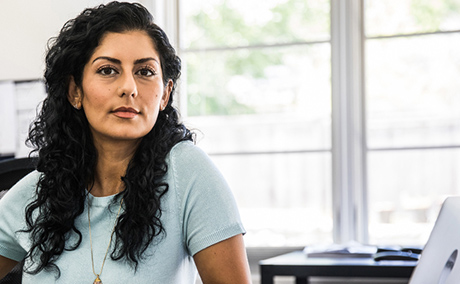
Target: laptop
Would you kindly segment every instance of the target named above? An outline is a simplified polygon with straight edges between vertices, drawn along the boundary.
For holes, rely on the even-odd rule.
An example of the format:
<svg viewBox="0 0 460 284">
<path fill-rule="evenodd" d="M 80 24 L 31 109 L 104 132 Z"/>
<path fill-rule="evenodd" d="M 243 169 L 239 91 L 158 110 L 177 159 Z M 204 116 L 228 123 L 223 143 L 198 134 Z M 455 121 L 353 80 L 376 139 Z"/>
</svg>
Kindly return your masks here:
<svg viewBox="0 0 460 284">
<path fill-rule="evenodd" d="M 460 258 L 459 254 L 460 246 L 460 195 L 453 197 L 448 197 L 444 202 L 427 243 L 422 252 L 419 262 L 413 272 L 409 284 L 449 284 L 460 283 Z"/>
</svg>

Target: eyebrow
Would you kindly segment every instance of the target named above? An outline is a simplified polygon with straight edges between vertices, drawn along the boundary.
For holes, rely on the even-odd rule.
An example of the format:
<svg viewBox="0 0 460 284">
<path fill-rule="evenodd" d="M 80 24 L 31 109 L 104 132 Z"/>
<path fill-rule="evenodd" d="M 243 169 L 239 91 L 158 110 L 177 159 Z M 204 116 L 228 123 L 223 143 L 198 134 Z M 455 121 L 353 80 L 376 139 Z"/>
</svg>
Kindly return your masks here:
<svg viewBox="0 0 460 284">
<path fill-rule="evenodd" d="M 145 58 L 139 59 L 134 62 L 134 64 L 141 64 L 146 62 L 151 61 L 151 60 L 156 62 L 159 63 L 158 60 L 152 57 L 149 57 Z"/>
<path fill-rule="evenodd" d="M 121 61 L 118 59 L 106 56 L 101 56 L 96 58 L 91 62 L 93 63 L 97 61 L 98 60 L 107 60 L 116 64 L 121 64 Z M 158 60 L 152 57 L 146 57 L 148 58 L 143 58 L 135 60 L 134 63 L 135 64 L 141 64 L 152 60 L 158 63 L 159 63 Z"/>
</svg>

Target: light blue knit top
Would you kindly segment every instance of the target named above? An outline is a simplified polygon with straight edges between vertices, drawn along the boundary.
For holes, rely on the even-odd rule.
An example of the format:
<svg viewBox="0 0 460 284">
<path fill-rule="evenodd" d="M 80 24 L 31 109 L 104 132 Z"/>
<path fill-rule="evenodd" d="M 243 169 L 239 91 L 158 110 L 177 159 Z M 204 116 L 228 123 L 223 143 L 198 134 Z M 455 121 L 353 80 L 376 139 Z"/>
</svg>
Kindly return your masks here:
<svg viewBox="0 0 460 284">
<path fill-rule="evenodd" d="M 244 232 L 234 197 L 223 177 L 205 153 L 190 142 L 180 142 L 172 149 L 167 158 L 168 170 L 165 181 L 169 184 L 169 190 L 161 200 L 163 211 L 161 220 L 166 232 L 164 236 L 155 240 L 149 247 L 146 259 L 140 263 L 136 274 L 130 265 L 123 261 L 114 261 L 108 256 L 100 278 L 104 284 L 147 283 L 170 284 L 181 283 L 195 283 L 196 271 L 192 256 L 203 249 L 231 237 Z M 34 197 L 36 184 L 40 175 L 36 170 L 20 181 L 0 200 L 0 255 L 19 261 L 23 259 L 30 246 L 29 235 L 16 232 L 25 227 L 24 212 L 27 205 Z M 93 283 L 95 277 L 92 271 L 88 224 L 88 210 L 86 206 L 83 214 L 76 218 L 75 225 L 82 234 L 83 238 L 79 247 L 73 251 L 64 251 L 56 262 L 61 272 L 61 277 L 56 280 L 55 273 L 43 271 L 36 275 L 24 274 L 22 284 L 75 283 Z M 118 210 L 117 205 L 110 206 L 113 196 L 97 197 L 90 195 L 89 200 L 91 208 L 91 226 L 95 271 L 99 273 Z M 75 236 L 69 236 L 71 241 Z"/>
</svg>

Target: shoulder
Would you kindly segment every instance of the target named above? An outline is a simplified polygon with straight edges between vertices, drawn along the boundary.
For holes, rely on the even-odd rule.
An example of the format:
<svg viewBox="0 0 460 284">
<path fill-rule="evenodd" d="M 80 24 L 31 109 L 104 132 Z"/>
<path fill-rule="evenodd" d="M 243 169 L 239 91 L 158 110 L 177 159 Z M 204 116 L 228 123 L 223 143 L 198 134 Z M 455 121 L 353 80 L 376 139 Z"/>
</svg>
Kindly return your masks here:
<svg viewBox="0 0 460 284">
<path fill-rule="evenodd" d="M 33 171 L 25 176 L 12 187 L 5 195 L 1 200 L 2 203 L 11 203 L 16 205 L 30 201 L 30 199 L 34 197 L 36 191 L 36 187 L 41 175 L 41 173 L 37 171 Z"/>
<path fill-rule="evenodd" d="M 202 149 L 197 146 L 191 141 L 181 141 L 174 146 L 169 153 L 170 159 L 175 160 L 186 161 L 190 161 L 198 158 L 199 159 L 208 159 L 207 155 Z"/>
<path fill-rule="evenodd" d="M 224 176 L 211 159 L 204 151 L 191 142 L 179 142 L 170 152 L 168 162 L 168 184 L 181 196 L 186 196 L 185 201 L 192 202 L 198 200 L 214 200 L 216 204 L 219 199 L 232 200 L 233 196 L 230 188 Z"/>
<path fill-rule="evenodd" d="M 223 175 L 208 155 L 200 148 L 188 140 L 177 144 L 172 148 L 167 159 L 169 180 L 171 185 L 187 195 L 193 192 L 202 194 L 206 191 L 216 193 L 220 191 L 229 191 L 229 187 Z"/>
<path fill-rule="evenodd" d="M 169 166 L 173 168 L 174 171 L 185 171 L 189 173 L 195 172 L 210 171 L 218 171 L 213 162 L 207 154 L 200 148 L 190 141 L 182 141 L 175 145 L 171 150 L 169 154 L 168 161 Z"/>
<path fill-rule="evenodd" d="M 36 185 L 40 177 L 40 173 L 34 170 L 13 186 L 0 200 L 0 254 L 6 257 L 19 261 L 23 259 L 26 254 L 29 239 L 26 234 L 17 234 L 18 231 L 26 228 L 25 213 L 25 208 L 34 198 L 36 190 Z"/>
</svg>

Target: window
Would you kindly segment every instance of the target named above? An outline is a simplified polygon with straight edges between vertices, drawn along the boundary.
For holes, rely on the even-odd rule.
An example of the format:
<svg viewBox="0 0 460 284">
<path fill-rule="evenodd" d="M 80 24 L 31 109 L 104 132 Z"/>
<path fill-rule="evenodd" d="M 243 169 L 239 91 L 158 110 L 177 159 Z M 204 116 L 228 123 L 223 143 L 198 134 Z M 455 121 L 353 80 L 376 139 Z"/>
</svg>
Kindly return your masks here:
<svg viewBox="0 0 460 284">
<path fill-rule="evenodd" d="M 180 91 L 182 112 L 186 124 L 199 130 L 198 145 L 208 152 L 226 177 L 236 196 L 248 234 L 245 239 L 248 246 L 299 246 L 320 242 L 356 240 L 373 243 L 413 244 L 424 243 L 439 209 L 438 205 L 446 195 L 459 194 L 460 186 L 456 180 L 460 158 L 460 116 L 460 94 L 459 90 L 460 56 L 456 49 L 460 40 L 460 0 L 431 1 L 427 0 L 382 1 L 333 0 L 329 1 L 281 0 L 247 1 L 233 0 L 179 1 L 180 23 L 178 47 L 184 66 Z"/>
<path fill-rule="evenodd" d="M 432 1 L 406 0 L 402 1 L 366 1 L 365 15 L 367 126 L 369 214 L 369 237 L 372 242 L 385 242 L 390 239 L 396 243 L 425 242 L 431 230 L 431 225 L 437 216 L 440 205 L 447 195 L 456 195 L 460 193 L 458 178 L 460 171 L 460 72 L 460 55 L 457 48 L 460 44 L 460 1 L 456 0 Z"/>
</svg>

